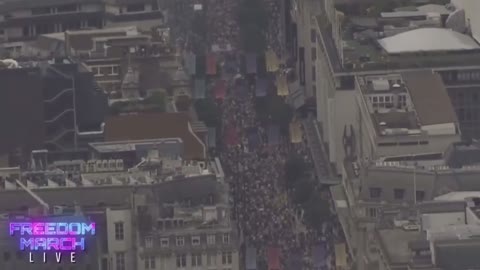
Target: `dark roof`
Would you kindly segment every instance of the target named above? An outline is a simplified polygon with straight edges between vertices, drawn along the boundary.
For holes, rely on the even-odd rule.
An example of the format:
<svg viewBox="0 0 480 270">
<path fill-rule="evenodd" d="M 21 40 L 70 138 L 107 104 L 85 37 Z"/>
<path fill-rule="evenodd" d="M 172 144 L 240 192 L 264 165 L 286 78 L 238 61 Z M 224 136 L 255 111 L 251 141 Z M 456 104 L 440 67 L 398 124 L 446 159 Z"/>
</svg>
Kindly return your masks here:
<svg viewBox="0 0 480 270">
<path fill-rule="evenodd" d="M 480 239 L 463 239 L 461 240 L 451 240 L 437 241 L 435 244 L 436 261 L 436 265 L 440 267 L 445 270 L 457 270 L 480 269 L 480 261 L 478 257 L 479 252 L 480 248 Z"/>
<path fill-rule="evenodd" d="M 118 141 L 139 140 L 165 138 L 181 138 L 185 146 L 185 158 L 190 159 L 205 159 L 205 147 L 198 137 L 196 137 L 189 127 L 190 121 L 187 114 L 181 113 L 146 113 L 144 114 L 136 114 L 116 116 L 107 118 L 105 126 L 105 141 Z"/>
<path fill-rule="evenodd" d="M 0 137 L 0 154 L 4 154 L 10 151 L 16 151 L 20 146 L 27 152 L 38 147 L 43 145 L 45 135 L 43 101 L 42 84 L 42 79 L 37 69 L 28 69 L 6 69 L 0 70 L 0 80 L 1 84 L 0 89 L 0 124 L 1 128 Z"/>
<path fill-rule="evenodd" d="M 77 50 L 81 50 L 88 51 L 93 49 L 94 47 L 93 39 L 95 38 L 102 37 L 109 37 L 126 36 L 126 30 L 123 30 L 119 29 L 118 31 L 107 33 L 109 32 L 100 31 L 96 33 L 87 33 L 83 34 L 79 33 L 70 33 L 68 36 L 69 42 L 69 46 L 74 49 Z"/>
<path fill-rule="evenodd" d="M 33 191 L 49 205 L 60 205 L 71 206 L 75 203 L 85 207 L 93 207 L 101 205 L 110 206 L 117 206 L 128 205 L 131 195 L 134 191 L 139 192 L 152 193 L 154 199 L 159 203 L 189 200 L 194 204 L 203 202 L 210 195 L 216 196 L 216 200 L 220 199 L 219 195 L 220 187 L 214 175 L 203 175 L 193 177 L 178 179 L 162 183 L 149 185 L 131 185 L 119 186 L 111 185 L 87 187 L 40 189 Z M 21 209 L 23 207 L 31 207 L 38 206 L 38 202 L 31 197 L 25 190 L 9 190 L 0 192 L 0 211 L 13 211 Z"/>
<path fill-rule="evenodd" d="M 455 114 L 444 84 L 439 74 L 428 71 L 417 71 L 404 73 L 402 75 L 403 80 L 407 88 L 420 121 L 421 125 L 431 125 L 447 123 L 453 123 L 457 122 Z"/>
<path fill-rule="evenodd" d="M 65 5 L 77 3 L 83 3 L 81 4 L 90 3 L 102 3 L 104 0 L 38 0 L 34 1 L 28 0 L 4 0 L 2 5 L 0 2 L 0 12 L 5 12 L 12 11 L 18 9 L 30 8 L 47 6 L 58 5 Z"/>
<path fill-rule="evenodd" d="M 139 74 L 140 91 L 146 91 L 151 89 L 155 89 L 162 88 L 166 90 L 170 88 L 172 82 L 170 76 L 167 71 L 161 69 L 160 64 L 160 60 L 156 58 L 151 58 L 138 61 L 139 65 L 139 70 L 140 76 Z"/>
<path fill-rule="evenodd" d="M 458 212 L 463 212 L 465 211 L 466 203 L 463 201 L 430 201 L 428 202 L 423 202 L 417 205 L 417 207 L 421 213 L 437 213 Z"/>
</svg>

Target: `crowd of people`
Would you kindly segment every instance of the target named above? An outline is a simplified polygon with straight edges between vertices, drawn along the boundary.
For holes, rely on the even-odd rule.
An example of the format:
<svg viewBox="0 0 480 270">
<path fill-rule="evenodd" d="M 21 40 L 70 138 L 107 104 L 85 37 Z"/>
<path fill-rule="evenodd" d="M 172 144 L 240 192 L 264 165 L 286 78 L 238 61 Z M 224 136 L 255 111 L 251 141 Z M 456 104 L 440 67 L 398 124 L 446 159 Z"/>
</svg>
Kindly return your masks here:
<svg viewBox="0 0 480 270">
<path fill-rule="evenodd" d="M 283 44 L 282 39 L 284 36 L 280 33 L 282 33 L 281 29 L 282 23 L 282 17 L 280 1 L 278 0 L 266 0 L 267 8 L 267 12 L 269 15 L 269 20 L 267 36 L 267 42 L 269 45 L 279 58 L 281 58 L 284 51 L 282 44 Z"/>
<path fill-rule="evenodd" d="M 280 260 L 284 268 L 288 269 L 292 262 L 292 256 L 298 256 L 304 269 L 312 269 L 312 247 L 323 241 L 328 241 L 325 236 L 330 238 L 330 229 L 323 234 L 316 230 L 310 229 L 303 233 L 299 229 L 303 224 L 302 217 L 298 208 L 291 203 L 283 184 L 285 180 L 284 166 L 289 156 L 299 154 L 309 159 L 306 143 L 300 144 L 291 144 L 286 140 L 281 140 L 280 144 L 272 145 L 268 143 L 267 126 L 257 118 L 255 107 L 255 96 L 253 83 L 243 77 L 237 77 L 226 75 L 221 79 L 229 80 L 227 94 L 224 100 L 218 102 L 221 112 L 225 138 L 221 159 L 225 170 L 233 201 L 233 214 L 243 238 L 248 247 L 255 247 L 259 265 L 267 264 L 267 248 L 281 248 Z M 254 147 L 249 147 L 248 132 L 252 130 L 258 132 L 259 143 Z M 326 226 L 332 230 L 334 226 Z M 232 136 L 239 138 L 232 140 Z M 233 65 L 241 65 L 237 62 Z M 230 130 L 234 130 L 234 136 Z"/>
<path fill-rule="evenodd" d="M 216 45 L 223 49 L 236 43 L 239 31 L 235 13 L 238 3 L 236 0 L 207 0 L 206 10 L 207 30 L 208 28 L 207 37 L 207 43 L 209 46 Z"/>
<path fill-rule="evenodd" d="M 282 140 L 277 144 L 269 143 L 267 134 L 268 124 L 260 120 L 255 109 L 255 97 L 254 79 L 246 75 L 239 74 L 242 61 L 237 56 L 236 50 L 217 58 L 222 59 L 218 77 L 211 82 L 211 89 L 217 79 L 227 81 L 227 92 L 224 98 L 218 102 L 223 132 L 223 145 L 218 151 L 225 171 L 233 205 L 233 216 L 246 247 L 255 247 L 257 254 L 257 266 L 267 265 L 267 249 L 272 248 L 280 248 L 280 260 L 283 269 L 297 268 L 306 269 L 313 269 L 312 248 L 325 242 L 329 268 L 335 263 L 333 243 L 340 241 L 341 231 L 338 231 L 339 225 L 328 222 L 321 228 L 312 228 L 304 224 L 302 209 L 292 204 L 285 186 L 285 163 L 291 155 L 301 155 L 311 164 L 311 158 L 305 141 L 299 144 L 292 144 L 287 140 Z M 207 26 L 207 41 L 210 49 L 213 45 L 237 47 L 239 28 L 235 15 L 237 0 L 207 0 L 205 6 Z M 268 46 L 282 59 L 281 24 L 281 14 L 280 1 L 272 0 L 265 0 L 270 21 L 267 37 Z M 257 134 L 257 142 L 253 146 L 250 139 L 252 132 Z M 327 191 L 326 200 L 330 199 Z"/>
</svg>

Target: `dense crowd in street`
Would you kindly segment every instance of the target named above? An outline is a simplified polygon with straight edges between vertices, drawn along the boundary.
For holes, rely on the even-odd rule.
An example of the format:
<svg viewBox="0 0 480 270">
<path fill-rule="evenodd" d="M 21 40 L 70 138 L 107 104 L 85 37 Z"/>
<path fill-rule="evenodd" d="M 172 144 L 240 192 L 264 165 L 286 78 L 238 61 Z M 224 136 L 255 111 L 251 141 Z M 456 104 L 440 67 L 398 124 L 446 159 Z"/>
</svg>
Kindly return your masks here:
<svg viewBox="0 0 480 270">
<path fill-rule="evenodd" d="M 281 32 L 281 24 L 282 26 L 281 15 L 282 17 L 281 11 L 280 0 L 266 0 L 267 8 L 267 12 L 269 15 L 269 20 L 267 36 L 267 42 L 269 45 L 279 58 L 283 58 L 282 38 L 284 38 Z"/>
<path fill-rule="evenodd" d="M 340 226 L 327 221 L 322 228 L 313 229 L 304 224 L 303 211 L 299 206 L 293 205 L 285 188 L 285 164 L 290 156 L 296 155 L 304 157 L 307 163 L 312 163 L 306 140 L 299 144 L 292 144 L 285 136 L 277 145 L 269 142 L 267 132 L 269 123 L 262 122 L 255 109 L 255 94 L 254 79 L 239 73 L 242 60 L 237 51 L 232 51 L 228 54 L 218 54 L 216 59 L 222 59 L 223 69 L 219 70 L 219 78 L 211 80 L 209 88 L 213 88 L 216 80 L 227 80 L 227 91 L 225 96 L 217 103 L 221 113 L 222 138 L 223 144 L 219 152 L 230 190 L 233 207 L 233 216 L 237 223 L 242 239 L 247 247 L 256 247 L 259 269 L 267 265 L 267 249 L 272 248 L 280 248 L 280 260 L 283 269 L 290 269 L 294 266 L 301 269 L 313 269 L 312 248 L 322 243 L 327 243 L 328 269 L 332 269 L 335 262 L 333 243 L 339 240 L 340 234 L 337 230 Z M 221 46 L 231 45 L 234 49 L 238 41 L 239 29 L 235 16 L 237 0 L 208 0 L 206 8 L 207 24 L 207 42 L 210 46 L 214 44 Z M 273 49 L 277 56 L 282 57 L 281 27 L 280 20 L 281 12 L 280 1 L 266 0 L 270 23 L 267 36 L 268 47 Z M 251 141 L 252 131 L 257 139 L 254 146 Z M 324 199 L 329 200 L 327 191 Z"/>
<path fill-rule="evenodd" d="M 208 31 L 207 36 L 207 42 L 209 46 L 216 45 L 223 47 L 231 46 L 237 42 L 239 30 L 236 22 L 236 18 L 235 14 L 238 1 L 234 0 L 208 0 L 206 8 L 207 26 Z"/>
<path fill-rule="evenodd" d="M 244 240 L 247 246 L 256 248 L 259 264 L 266 264 L 267 252 L 268 247 L 280 247 L 282 252 L 281 259 L 283 265 L 287 270 L 293 256 L 298 256 L 305 269 L 310 269 L 312 265 L 311 255 L 312 247 L 323 241 L 333 243 L 336 232 L 335 227 L 326 223 L 323 233 L 309 228 L 303 235 L 297 228 L 303 224 L 299 209 L 292 205 L 282 184 L 285 180 L 284 169 L 287 158 L 292 155 L 299 155 L 304 157 L 307 162 L 311 162 L 306 142 L 294 145 L 285 140 L 280 145 L 270 145 L 267 140 L 266 125 L 256 118 L 254 87 L 239 87 L 249 83 L 247 80 L 226 75 L 222 78 L 229 80 L 226 99 L 218 102 L 222 113 L 222 124 L 226 138 L 221 157 L 226 173 L 234 205 L 234 217 L 237 221 Z M 260 142 L 253 151 L 249 151 L 248 130 L 256 130 Z M 333 253 L 333 245 L 329 244 L 326 252 Z M 334 256 L 330 256 L 331 263 L 334 263 Z M 247 93 L 237 93 L 244 90 Z"/>
</svg>

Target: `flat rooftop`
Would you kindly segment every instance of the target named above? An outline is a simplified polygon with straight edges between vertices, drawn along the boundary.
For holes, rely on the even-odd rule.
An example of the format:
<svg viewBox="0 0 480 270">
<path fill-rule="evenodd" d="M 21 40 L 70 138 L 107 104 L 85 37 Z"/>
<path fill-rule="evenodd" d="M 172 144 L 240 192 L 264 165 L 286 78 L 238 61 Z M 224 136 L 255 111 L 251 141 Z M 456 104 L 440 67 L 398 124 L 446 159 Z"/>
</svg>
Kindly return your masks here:
<svg viewBox="0 0 480 270">
<path fill-rule="evenodd" d="M 125 152 L 137 151 L 137 146 L 141 145 L 145 145 L 150 146 L 150 145 L 177 144 L 182 144 L 182 140 L 179 138 L 160 138 L 162 139 L 139 140 L 120 141 L 108 142 L 99 142 L 89 143 L 89 146 L 99 153 Z"/>
<path fill-rule="evenodd" d="M 352 12 L 346 12 L 342 21 L 341 37 L 342 41 L 342 48 L 338 49 L 332 38 L 332 27 L 323 16 L 317 16 L 317 20 L 329 58 L 331 65 L 336 73 L 364 72 L 379 70 L 406 70 L 418 68 L 431 68 L 453 66 L 475 66 L 480 65 L 480 45 L 470 36 L 445 28 L 445 20 L 455 11 L 442 6 L 429 4 L 424 6 L 412 7 L 407 11 L 386 10 L 379 14 L 367 16 L 363 14 L 356 14 Z M 343 63 L 340 55 L 340 49 L 343 56 Z"/>
<path fill-rule="evenodd" d="M 373 123 L 379 136 L 418 135 L 423 133 L 422 127 L 443 124 L 453 124 L 457 122 L 455 113 L 449 99 L 447 92 L 440 75 L 427 71 L 414 71 L 405 73 L 382 75 L 357 76 L 357 81 Z"/>
<path fill-rule="evenodd" d="M 387 229 L 383 230 L 378 230 L 378 238 L 381 246 L 388 260 L 392 264 L 406 264 L 410 262 L 411 258 L 411 252 L 409 248 L 409 243 L 415 241 L 422 239 L 422 233 L 415 231 L 408 231 L 401 229 Z"/>
</svg>

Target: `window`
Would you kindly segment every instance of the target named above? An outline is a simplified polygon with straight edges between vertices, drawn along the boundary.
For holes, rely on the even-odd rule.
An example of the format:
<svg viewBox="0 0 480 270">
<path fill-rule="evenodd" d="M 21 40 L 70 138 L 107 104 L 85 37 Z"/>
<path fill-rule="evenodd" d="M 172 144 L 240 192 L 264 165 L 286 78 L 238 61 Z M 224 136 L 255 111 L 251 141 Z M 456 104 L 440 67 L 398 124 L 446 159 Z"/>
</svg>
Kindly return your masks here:
<svg viewBox="0 0 480 270">
<path fill-rule="evenodd" d="M 125 253 L 121 252 L 117 252 L 115 255 L 115 260 L 116 270 L 125 270 Z"/>
<path fill-rule="evenodd" d="M 186 255 L 184 254 L 182 255 L 177 255 L 176 260 L 177 269 L 178 268 L 185 268 L 186 266 Z"/>
<path fill-rule="evenodd" d="M 222 264 L 224 265 L 228 265 L 232 264 L 232 252 L 223 252 L 222 255 Z"/>
<path fill-rule="evenodd" d="M 108 66 L 106 67 L 100 67 L 100 72 L 102 76 L 107 76 L 111 74 L 112 72 L 112 67 Z"/>
<path fill-rule="evenodd" d="M 198 267 L 202 266 L 202 258 L 201 254 L 192 254 L 191 257 L 191 266 L 194 267 Z"/>
<path fill-rule="evenodd" d="M 151 237 L 146 237 L 145 240 L 145 244 L 146 248 L 152 248 L 153 246 L 153 238 Z"/>
<path fill-rule="evenodd" d="M 377 209 L 372 207 L 368 208 L 367 209 L 367 216 L 371 218 L 376 218 L 377 216 Z"/>
<path fill-rule="evenodd" d="M 217 258 L 216 254 L 207 254 L 207 266 L 216 266 L 216 262 Z"/>
<path fill-rule="evenodd" d="M 77 10 L 77 6 L 76 4 L 72 4 L 70 5 L 64 5 L 57 7 L 57 13 L 72 12 L 76 12 Z"/>
<path fill-rule="evenodd" d="M 180 237 L 176 237 L 176 245 L 179 246 L 184 246 L 185 240 L 183 236 L 178 236 Z"/>
<path fill-rule="evenodd" d="M 212 234 L 214 235 L 207 235 L 207 245 L 215 245 L 216 235 Z"/>
<path fill-rule="evenodd" d="M 112 69 L 112 73 L 110 74 L 114 75 L 118 75 L 119 73 L 119 66 L 113 66 Z"/>
<path fill-rule="evenodd" d="M 416 193 L 416 200 L 419 201 L 423 201 L 425 198 L 425 191 L 417 190 Z"/>
<path fill-rule="evenodd" d="M 164 248 L 169 247 L 169 239 L 167 238 L 161 238 L 160 244 L 161 242 L 161 247 Z"/>
<path fill-rule="evenodd" d="M 311 29 L 311 41 L 312 43 L 316 43 L 316 31 L 315 29 Z"/>
<path fill-rule="evenodd" d="M 164 257 L 160 257 L 159 259 L 159 263 L 160 265 L 159 270 L 167 270 L 167 267 L 166 266 L 168 258 Z"/>
<path fill-rule="evenodd" d="M 370 194 L 370 198 L 377 199 L 375 198 L 380 198 L 382 189 L 380 188 L 370 188 L 369 190 Z"/>
<path fill-rule="evenodd" d="M 312 81 L 316 81 L 316 68 L 314 64 L 312 67 Z"/>
<path fill-rule="evenodd" d="M 140 12 L 145 10 L 145 7 L 143 3 L 139 4 L 131 4 L 127 6 L 126 11 L 129 12 Z"/>
<path fill-rule="evenodd" d="M 156 264 L 155 257 L 153 256 L 147 256 L 145 259 L 145 269 L 154 269 L 156 268 Z"/>
<path fill-rule="evenodd" d="M 115 228 L 115 239 L 118 240 L 124 240 L 124 223 L 122 222 L 117 222 L 114 224 Z"/>
<path fill-rule="evenodd" d="M 230 234 L 226 233 L 224 234 L 223 235 L 223 244 L 229 244 L 230 242 Z"/>
<path fill-rule="evenodd" d="M 378 102 L 378 97 L 374 96 L 373 98 L 373 102 L 376 103 Z"/>
<path fill-rule="evenodd" d="M 317 59 L 317 54 L 316 47 L 312 47 L 311 50 L 311 56 L 313 61 L 316 61 Z"/>
<path fill-rule="evenodd" d="M 10 253 L 8 252 L 4 252 L 3 255 L 3 260 L 5 261 L 9 261 L 11 256 L 10 257 Z"/>
<path fill-rule="evenodd" d="M 200 245 L 200 236 L 192 236 L 191 243 L 192 241 L 192 246 L 196 246 Z"/>
<path fill-rule="evenodd" d="M 396 200 L 400 200 L 404 199 L 405 194 L 405 190 L 403 189 L 394 189 L 394 199 Z"/>
</svg>

